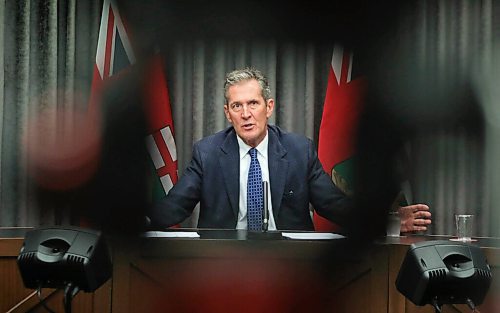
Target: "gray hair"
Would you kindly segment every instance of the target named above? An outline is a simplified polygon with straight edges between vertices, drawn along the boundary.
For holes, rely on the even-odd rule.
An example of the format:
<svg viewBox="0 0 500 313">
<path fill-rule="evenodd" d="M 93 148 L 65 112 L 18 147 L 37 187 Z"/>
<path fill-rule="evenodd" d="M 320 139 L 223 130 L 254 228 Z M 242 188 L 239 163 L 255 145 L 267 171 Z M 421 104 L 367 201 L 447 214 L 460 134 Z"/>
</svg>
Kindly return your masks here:
<svg viewBox="0 0 500 313">
<path fill-rule="evenodd" d="M 224 85 L 224 93 L 225 103 L 228 104 L 228 90 L 231 86 L 239 84 L 240 82 L 247 81 L 254 79 L 258 82 L 261 88 L 261 93 L 265 101 L 271 98 L 271 91 L 267 79 L 260 71 L 253 68 L 245 68 L 243 69 L 238 69 L 231 72 L 227 73 Z"/>
</svg>

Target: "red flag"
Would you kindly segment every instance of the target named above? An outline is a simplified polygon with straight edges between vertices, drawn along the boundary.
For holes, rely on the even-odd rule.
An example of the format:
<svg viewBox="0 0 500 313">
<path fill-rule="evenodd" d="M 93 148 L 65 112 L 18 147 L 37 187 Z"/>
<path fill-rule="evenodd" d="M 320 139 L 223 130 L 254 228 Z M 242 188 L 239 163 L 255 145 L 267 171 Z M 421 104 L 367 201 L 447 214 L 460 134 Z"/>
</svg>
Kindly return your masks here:
<svg viewBox="0 0 500 313">
<path fill-rule="evenodd" d="M 145 106 L 146 117 L 148 121 L 148 134 L 145 141 L 155 169 L 155 181 L 153 191 L 153 197 L 158 198 L 166 195 L 170 189 L 177 181 L 177 157 L 172 116 L 166 79 L 163 70 L 162 62 L 160 56 L 155 56 L 148 64 L 144 86 Z M 125 23 L 119 13 L 115 0 L 104 0 L 99 35 L 89 108 L 89 116 L 98 116 L 99 102 L 102 89 L 108 79 L 116 76 L 134 65 L 136 61 L 133 49 Z"/>
<path fill-rule="evenodd" d="M 352 164 L 355 151 L 356 130 L 364 94 L 365 78 L 357 76 L 356 67 L 353 67 L 353 54 L 339 45 L 335 45 L 330 68 L 321 124 L 319 133 L 318 156 L 325 170 L 329 174 L 336 185 L 345 193 L 349 195 L 352 193 Z M 336 225 L 314 213 L 314 222 L 316 231 L 331 231 L 337 229 Z"/>
<path fill-rule="evenodd" d="M 155 56 L 149 66 L 149 80 L 145 89 L 147 99 L 145 110 L 148 121 L 148 131 L 149 135 L 146 138 L 146 144 L 155 168 L 157 176 L 156 182 L 153 191 L 153 199 L 157 199 L 165 196 L 176 182 L 178 178 L 177 169 L 177 155 L 176 146 L 174 138 L 174 129 L 170 103 L 166 80 L 163 70 L 163 63 L 160 57 Z"/>
</svg>

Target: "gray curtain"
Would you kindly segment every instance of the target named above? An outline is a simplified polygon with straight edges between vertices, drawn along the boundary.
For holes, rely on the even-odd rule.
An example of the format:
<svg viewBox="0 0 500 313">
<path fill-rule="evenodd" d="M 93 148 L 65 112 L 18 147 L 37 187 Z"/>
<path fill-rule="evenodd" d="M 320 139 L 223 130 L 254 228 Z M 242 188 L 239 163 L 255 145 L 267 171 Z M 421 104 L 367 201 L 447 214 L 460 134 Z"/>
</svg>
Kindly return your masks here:
<svg viewBox="0 0 500 313">
<path fill-rule="evenodd" d="M 402 18 L 395 39 L 401 41 L 401 57 L 411 61 L 415 68 L 426 71 L 429 76 L 442 78 L 457 77 L 469 82 L 478 96 L 480 111 L 488 112 L 482 131 L 458 124 L 429 128 L 424 125 L 418 127 L 411 153 L 413 167 L 411 185 L 413 202 L 428 203 L 431 207 L 434 223 L 428 234 L 454 234 L 453 215 L 456 211 L 476 213 L 476 235 L 499 235 L 500 211 L 494 207 L 499 201 L 495 188 L 500 181 L 500 171 L 494 159 L 500 153 L 500 146 L 496 141 L 500 127 L 487 118 L 498 114 L 498 71 L 491 70 L 498 62 L 499 5 L 491 1 L 418 1 L 408 11 L 408 18 Z M 0 69 L 0 144 L 0 226 L 21 226 L 69 222 L 60 205 L 40 212 L 27 179 L 27 169 L 22 151 L 21 138 L 28 119 L 38 109 L 52 106 L 69 108 L 87 105 L 94 62 L 102 2 L 69 0 L 65 1 L 24 1 L 0 0 Z M 178 40 L 168 44 L 166 71 L 172 105 L 180 174 L 189 162 L 193 142 L 228 125 L 223 113 L 223 77 L 228 70 L 253 65 L 268 75 L 277 106 L 271 122 L 289 131 L 303 134 L 317 141 L 333 43 L 325 44 L 304 41 L 246 40 L 201 39 L 197 40 Z"/>
<path fill-rule="evenodd" d="M 0 62 L 2 70 L 0 76 L 0 204 L 0 226 L 22 226 L 61 223 L 66 217 L 65 212 L 56 212 L 49 206 L 42 210 L 38 209 L 33 189 L 27 178 L 28 172 L 22 141 L 28 127 L 29 120 L 41 111 L 62 108 L 70 109 L 75 106 L 87 105 L 97 41 L 97 30 L 102 4 L 94 1 L 53 1 L 6 0 L 0 2 Z M 49 119 L 46 123 L 56 123 Z"/>
<path fill-rule="evenodd" d="M 453 100 L 438 103 L 430 101 L 434 106 L 425 108 L 430 114 L 441 115 L 441 125 L 421 125 L 418 129 L 416 148 L 411 154 L 414 162 L 413 183 L 414 201 L 426 202 L 432 207 L 434 223 L 430 231 L 434 234 L 455 234 L 454 213 L 470 213 L 475 214 L 474 234 L 484 236 L 500 236 L 500 211 L 496 206 L 499 200 L 497 188 L 500 175 L 498 165 L 498 123 L 490 121 L 497 121 L 500 107 L 498 89 L 499 77 L 498 70 L 500 29 L 498 25 L 500 14 L 499 2 L 492 1 L 417 1 L 414 7 L 414 19 L 403 23 L 402 27 L 408 39 L 409 60 L 436 85 L 442 84 Z M 458 121 L 451 123 L 446 122 L 457 118 L 459 110 L 464 110 Z"/>
</svg>

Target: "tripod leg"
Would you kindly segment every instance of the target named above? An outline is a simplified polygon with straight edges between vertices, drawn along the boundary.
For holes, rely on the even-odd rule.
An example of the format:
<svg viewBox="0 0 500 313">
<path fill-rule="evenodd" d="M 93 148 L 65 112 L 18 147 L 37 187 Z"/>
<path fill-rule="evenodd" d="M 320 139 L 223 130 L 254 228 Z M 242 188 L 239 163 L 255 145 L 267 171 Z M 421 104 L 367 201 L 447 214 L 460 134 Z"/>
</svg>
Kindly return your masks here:
<svg viewBox="0 0 500 313">
<path fill-rule="evenodd" d="M 71 303 L 74 296 L 79 292 L 79 288 L 71 283 L 68 283 L 65 288 L 64 293 L 64 297 L 63 301 L 65 313 L 71 313 Z"/>
</svg>

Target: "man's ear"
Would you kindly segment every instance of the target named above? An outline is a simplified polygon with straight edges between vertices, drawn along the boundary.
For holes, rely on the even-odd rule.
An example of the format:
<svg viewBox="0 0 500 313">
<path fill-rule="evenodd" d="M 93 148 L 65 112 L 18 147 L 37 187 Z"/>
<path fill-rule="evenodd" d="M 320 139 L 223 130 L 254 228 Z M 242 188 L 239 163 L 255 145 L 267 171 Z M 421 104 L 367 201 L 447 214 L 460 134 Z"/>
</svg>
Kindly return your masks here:
<svg viewBox="0 0 500 313">
<path fill-rule="evenodd" d="M 227 119 L 231 124 L 232 122 L 231 117 L 229 113 L 229 109 L 227 104 L 224 104 L 224 112 Z"/>
<path fill-rule="evenodd" d="M 267 100 L 266 107 L 267 112 L 266 113 L 267 118 L 271 117 L 272 114 L 274 109 L 274 99 L 271 98 Z"/>
</svg>

